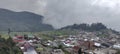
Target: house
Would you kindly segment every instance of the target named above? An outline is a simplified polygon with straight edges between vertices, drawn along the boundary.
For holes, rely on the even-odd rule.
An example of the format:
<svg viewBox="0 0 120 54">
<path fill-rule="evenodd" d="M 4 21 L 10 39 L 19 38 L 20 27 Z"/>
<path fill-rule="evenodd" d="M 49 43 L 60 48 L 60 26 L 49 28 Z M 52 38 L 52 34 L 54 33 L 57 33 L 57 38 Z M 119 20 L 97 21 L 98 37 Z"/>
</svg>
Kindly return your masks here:
<svg viewBox="0 0 120 54">
<path fill-rule="evenodd" d="M 113 48 L 118 49 L 120 49 L 120 44 L 117 44 L 113 45 Z"/>
<path fill-rule="evenodd" d="M 99 47 L 101 46 L 101 43 L 99 43 L 95 42 L 94 45 L 94 46 Z"/>
<path fill-rule="evenodd" d="M 64 54 L 64 52 L 60 49 L 53 49 L 51 53 L 52 54 Z"/>
<path fill-rule="evenodd" d="M 13 41 L 19 43 L 20 42 L 24 42 L 25 40 L 23 36 L 15 36 L 14 38 L 13 36 Z"/>
</svg>

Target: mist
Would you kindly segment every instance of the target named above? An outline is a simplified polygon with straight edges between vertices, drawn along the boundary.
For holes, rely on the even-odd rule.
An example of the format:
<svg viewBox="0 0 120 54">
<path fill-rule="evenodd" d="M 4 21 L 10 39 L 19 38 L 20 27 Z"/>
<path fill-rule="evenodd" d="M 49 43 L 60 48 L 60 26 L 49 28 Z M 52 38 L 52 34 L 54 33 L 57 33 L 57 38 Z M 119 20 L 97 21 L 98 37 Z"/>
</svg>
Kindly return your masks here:
<svg viewBox="0 0 120 54">
<path fill-rule="evenodd" d="M 53 1 L 48 0 L 47 3 L 46 11 L 45 16 L 44 23 L 50 24 L 54 26 L 56 28 L 60 28 L 65 26 L 74 24 L 77 23 L 75 24 L 86 23 L 90 24 L 92 23 L 101 22 L 107 26 L 114 29 L 119 30 L 120 30 L 119 27 L 120 27 L 119 22 L 120 19 L 119 16 L 120 18 L 119 14 L 120 14 L 119 10 L 120 0 L 118 3 L 118 0 L 100 0 L 102 1 L 98 0 L 51 0 Z"/>
<path fill-rule="evenodd" d="M 43 15 L 44 16 L 43 23 L 52 25 L 54 28 L 58 29 L 65 26 L 75 24 L 87 23 L 89 24 L 98 22 L 102 22 L 104 24 L 108 27 L 120 31 L 120 23 L 119 25 L 120 21 L 120 15 L 119 17 L 120 11 L 120 0 L 0 0 L 1 1 L 0 4 L 0 8 L 11 9 L 9 10 L 19 11 L 17 12 L 22 11 L 26 11 L 33 12 L 37 14 Z"/>
</svg>

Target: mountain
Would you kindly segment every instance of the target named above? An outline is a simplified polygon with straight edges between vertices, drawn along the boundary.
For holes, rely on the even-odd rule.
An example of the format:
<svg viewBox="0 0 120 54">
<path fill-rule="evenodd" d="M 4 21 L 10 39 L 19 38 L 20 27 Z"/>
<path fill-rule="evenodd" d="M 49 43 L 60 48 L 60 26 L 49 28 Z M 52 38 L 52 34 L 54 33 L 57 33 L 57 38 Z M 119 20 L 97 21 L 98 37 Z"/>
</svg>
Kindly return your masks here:
<svg viewBox="0 0 120 54">
<path fill-rule="evenodd" d="M 29 12 L 24 11 L 22 12 L 16 12 L 9 10 L 5 9 L 1 9 L 0 7 L 0 31 L 7 31 L 9 27 L 11 30 L 12 31 L 40 31 L 53 30 L 53 27 L 51 25 L 45 24 L 42 23 L 43 16 L 39 15 Z"/>
<path fill-rule="evenodd" d="M 62 34 L 66 33 L 67 34 L 77 34 L 82 31 L 87 32 L 93 32 L 97 34 L 99 35 L 97 36 L 102 36 L 100 35 L 105 36 L 109 36 L 115 34 L 116 35 L 120 35 L 120 33 L 117 31 L 110 28 L 107 28 L 104 24 L 100 23 L 96 23 L 88 24 L 85 23 L 81 24 L 75 24 L 67 26 L 57 30 L 58 33 L 61 33 L 62 30 Z M 56 31 L 55 30 L 55 32 L 56 32 Z"/>
<path fill-rule="evenodd" d="M 60 30 L 67 29 L 73 30 L 77 30 L 90 31 L 98 31 L 108 29 L 106 26 L 101 23 L 94 23 L 90 25 L 88 24 L 82 23 L 84 24 L 76 24 L 67 26 L 60 29 Z"/>
</svg>

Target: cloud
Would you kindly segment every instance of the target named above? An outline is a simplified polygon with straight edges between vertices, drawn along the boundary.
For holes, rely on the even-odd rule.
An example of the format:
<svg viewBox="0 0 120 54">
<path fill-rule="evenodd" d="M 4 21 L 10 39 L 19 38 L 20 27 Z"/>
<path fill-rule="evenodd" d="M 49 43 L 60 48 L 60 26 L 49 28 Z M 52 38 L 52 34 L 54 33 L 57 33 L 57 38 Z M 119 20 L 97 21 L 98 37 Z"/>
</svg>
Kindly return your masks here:
<svg viewBox="0 0 120 54">
<path fill-rule="evenodd" d="M 46 1 L 48 2 L 47 9 L 46 7 L 47 11 L 45 15 L 44 23 L 50 24 L 54 26 L 55 28 L 59 28 L 63 27 L 67 25 L 70 25 L 76 23 L 78 24 L 83 23 L 90 23 L 101 22 L 103 23 L 109 27 L 110 27 L 114 29 L 118 29 L 119 25 L 119 23 L 118 23 L 120 19 L 118 18 L 120 17 L 119 14 L 120 14 L 119 9 L 119 5 L 120 3 L 117 2 L 117 0 L 116 1 L 112 0 L 113 1 L 109 0 L 54 0 L 50 1 Z"/>
<path fill-rule="evenodd" d="M 120 11 L 120 0 L 0 0 L 0 8 L 4 8 L 16 11 L 28 11 L 36 13 L 44 16 L 45 17 L 43 23 L 49 24 L 53 26 L 53 27 L 57 29 L 62 27 L 76 23 L 76 24 L 85 23 L 90 23 L 101 22 L 108 26 L 109 27 L 120 31 L 120 23 L 119 25 L 120 21 L 120 15 L 119 17 Z"/>
<path fill-rule="evenodd" d="M 115 10 L 119 11 L 120 7 L 120 0 L 96 0 L 92 2 L 92 5 L 94 5 L 98 6 L 102 8 L 107 8 L 113 11 Z"/>
<path fill-rule="evenodd" d="M 18 11 L 27 11 L 32 12 L 43 15 L 43 14 L 45 10 L 44 11 L 45 6 L 45 2 L 42 0 L 0 0 L 0 8 L 10 9 L 11 10 L 20 12 Z"/>
</svg>

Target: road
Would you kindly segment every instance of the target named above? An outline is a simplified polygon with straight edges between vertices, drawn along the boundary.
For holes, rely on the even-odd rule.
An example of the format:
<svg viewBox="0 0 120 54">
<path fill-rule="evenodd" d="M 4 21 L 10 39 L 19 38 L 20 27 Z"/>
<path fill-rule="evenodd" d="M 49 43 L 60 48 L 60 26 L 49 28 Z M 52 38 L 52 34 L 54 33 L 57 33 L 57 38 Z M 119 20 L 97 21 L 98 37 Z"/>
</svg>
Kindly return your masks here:
<svg viewBox="0 0 120 54">
<path fill-rule="evenodd" d="M 37 54 L 37 53 L 33 47 L 31 47 L 26 50 L 28 51 L 23 53 L 25 54 Z"/>
</svg>

